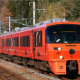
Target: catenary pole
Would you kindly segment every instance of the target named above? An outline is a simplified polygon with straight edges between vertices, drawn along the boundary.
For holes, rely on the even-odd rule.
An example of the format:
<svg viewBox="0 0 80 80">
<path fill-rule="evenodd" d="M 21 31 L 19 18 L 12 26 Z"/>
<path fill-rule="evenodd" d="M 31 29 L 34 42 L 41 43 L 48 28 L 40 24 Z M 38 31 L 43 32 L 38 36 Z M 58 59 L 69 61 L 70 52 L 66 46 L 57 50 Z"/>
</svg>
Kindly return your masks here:
<svg viewBox="0 0 80 80">
<path fill-rule="evenodd" d="M 9 17 L 9 33 L 11 29 L 10 22 L 10 15 Z"/>
<path fill-rule="evenodd" d="M 33 25 L 35 25 L 35 1 L 33 1 Z"/>
</svg>

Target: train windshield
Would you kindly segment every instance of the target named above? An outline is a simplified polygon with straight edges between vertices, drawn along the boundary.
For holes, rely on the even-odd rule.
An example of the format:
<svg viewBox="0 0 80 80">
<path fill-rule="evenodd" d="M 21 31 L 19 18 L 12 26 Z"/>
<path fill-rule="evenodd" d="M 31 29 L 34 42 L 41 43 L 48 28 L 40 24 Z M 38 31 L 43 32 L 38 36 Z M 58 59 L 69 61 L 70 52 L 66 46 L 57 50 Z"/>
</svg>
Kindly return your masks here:
<svg viewBox="0 0 80 80">
<path fill-rule="evenodd" d="M 67 24 L 59 24 L 61 25 L 56 25 L 48 26 L 46 29 L 46 33 L 47 43 L 80 43 L 80 33 L 79 29 L 80 31 L 80 26 L 79 25 Z"/>
</svg>

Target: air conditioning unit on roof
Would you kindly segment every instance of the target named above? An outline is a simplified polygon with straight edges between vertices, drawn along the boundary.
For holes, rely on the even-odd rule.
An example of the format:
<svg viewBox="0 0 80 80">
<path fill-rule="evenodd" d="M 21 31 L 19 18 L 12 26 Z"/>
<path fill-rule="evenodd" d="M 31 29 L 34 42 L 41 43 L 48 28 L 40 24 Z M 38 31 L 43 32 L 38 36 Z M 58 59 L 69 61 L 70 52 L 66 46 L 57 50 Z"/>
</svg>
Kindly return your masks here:
<svg viewBox="0 0 80 80">
<path fill-rule="evenodd" d="M 34 25 L 34 26 L 38 26 L 44 24 L 50 23 L 59 22 L 68 21 L 64 19 L 66 18 L 52 18 L 54 19 L 45 20 L 47 21 L 40 22 Z"/>
<path fill-rule="evenodd" d="M 15 31 L 19 31 L 20 29 L 20 27 L 15 27 Z"/>
<path fill-rule="evenodd" d="M 8 32 L 9 31 L 4 31 L 3 34 L 7 34 Z"/>
</svg>

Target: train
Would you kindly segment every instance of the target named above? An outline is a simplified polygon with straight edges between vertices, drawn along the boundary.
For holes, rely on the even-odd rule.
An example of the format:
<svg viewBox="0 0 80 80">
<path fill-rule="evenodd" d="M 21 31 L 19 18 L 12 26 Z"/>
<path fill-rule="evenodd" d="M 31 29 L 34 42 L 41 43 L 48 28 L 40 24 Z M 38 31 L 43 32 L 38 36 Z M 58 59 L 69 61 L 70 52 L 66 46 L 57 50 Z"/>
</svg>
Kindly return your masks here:
<svg viewBox="0 0 80 80">
<path fill-rule="evenodd" d="M 80 23 L 78 22 L 73 22 L 65 20 L 65 18 L 53 18 L 55 19 L 50 19 L 36 24 L 32 27 L 27 27 L 24 29 L 18 31 L 5 34 L 0 36 L 0 57 L 3 58 L 10 60 L 14 60 L 15 61 L 23 64 L 26 65 L 34 66 L 36 68 L 45 71 L 50 71 L 56 75 L 65 75 L 69 74 L 76 75 L 80 75 Z"/>
</svg>

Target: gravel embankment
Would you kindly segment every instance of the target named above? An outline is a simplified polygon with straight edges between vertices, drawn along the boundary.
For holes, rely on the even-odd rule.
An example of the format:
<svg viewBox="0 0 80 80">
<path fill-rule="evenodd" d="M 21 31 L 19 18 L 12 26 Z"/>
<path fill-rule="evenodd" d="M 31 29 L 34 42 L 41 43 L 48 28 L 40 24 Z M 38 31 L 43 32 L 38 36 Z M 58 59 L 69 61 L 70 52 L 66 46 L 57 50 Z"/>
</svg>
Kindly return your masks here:
<svg viewBox="0 0 80 80">
<path fill-rule="evenodd" d="M 1 66 L 14 72 L 19 75 L 20 75 L 26 79 L 31 80 L 60 80 L 62 79 L 58 79 L 54 77 L 53 77 L 43 74 L 42 74 L 38 72 L 24 67 L 13 63 L 7 62 L 9 61 L 1 60 L 0 58 L 0 66 Z"/>
</svg>

